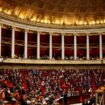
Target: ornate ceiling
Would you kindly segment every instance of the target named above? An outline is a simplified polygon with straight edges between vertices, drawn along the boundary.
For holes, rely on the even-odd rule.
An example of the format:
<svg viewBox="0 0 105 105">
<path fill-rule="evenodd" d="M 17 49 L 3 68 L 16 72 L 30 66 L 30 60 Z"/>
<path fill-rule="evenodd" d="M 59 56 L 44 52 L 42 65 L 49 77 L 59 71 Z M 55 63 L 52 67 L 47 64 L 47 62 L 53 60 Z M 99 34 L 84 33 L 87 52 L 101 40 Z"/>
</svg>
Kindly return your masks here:
<svg viewBox="0 0 105 105">
<path fill-rule="evenodd" d="M 105 0 L 0 0 L 0 11 L 9 15 L 30 21 L 32 21 L 44 23 L 61 24 L 74 25 L 78 25 L 85 24 L 83 25 L 92 24 L 101 24 L 105 23 Z"/>
</svg>

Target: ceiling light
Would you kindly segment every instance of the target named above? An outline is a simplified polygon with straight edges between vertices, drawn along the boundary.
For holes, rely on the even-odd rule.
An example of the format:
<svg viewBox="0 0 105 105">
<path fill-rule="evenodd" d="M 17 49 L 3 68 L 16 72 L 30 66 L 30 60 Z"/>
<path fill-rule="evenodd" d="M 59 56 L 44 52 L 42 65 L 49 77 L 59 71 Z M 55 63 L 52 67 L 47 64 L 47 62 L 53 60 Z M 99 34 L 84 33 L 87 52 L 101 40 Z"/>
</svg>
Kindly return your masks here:
<svg viewBox="0 0 105 105">
<path fill-rule="evenodd" d="M 103 24 L 103 20 L 100 20 L 100 23 Z"/>
<path fill-rule="evenodd" d="M 19 18 L 24 19 L 25 19 L 25 17 L 22 13 L 21 15 L 20 13 Z"/>
<path fill-rule="evenodd" d="M 84 25 L 87 25 L 87 22 L 84 22 Z"/>
<path fill-rule="evenodd" d="M 55 24 L 60 24 L 59 20 L 57 20 L 56 19 Z"/>
<path fill-rule="evenodd" d="M 95 21 L 92 21 L 91 24 L 95 25 Z"/>
<path fill-rule="evenodd" d="M 96 24 L 99 24 L 100 23 L 98 19 L 96 22 Z"/>
<path fill-rule="evenodd" d="M 5 13 L 9 15 L 11 15 L 12 10 L 11 12 L 11 10 L 6 10 L 8 9 L 4 10 L 4 14 Z"/>
<path fill-rule="evenodd" d="M 83 21 L 79 21 L 78 23 L 79 25 L 83 25 Z"/>
<path fill-rule="evenodd" d="M 90 20 L 89 25 L 92 25 L 92 22 Z"/>
<path fill-rule="evenodd" d="M 105 19 L 103 21 L 105 24 Z"/>
<path fill-rule="evenodd" d="M 33 21 L 36 21 L 36 17 L 34 17 L 29 20 Z"/>
<path fill-rule="evenodd" d="M 42 23 L 45 21 L 41 20 L 41 24 Z"/>
<path fill-rule="evenodd" d="M 2 7 L 0 7 L 0 13 L 2 11 Z"/>
</svg>

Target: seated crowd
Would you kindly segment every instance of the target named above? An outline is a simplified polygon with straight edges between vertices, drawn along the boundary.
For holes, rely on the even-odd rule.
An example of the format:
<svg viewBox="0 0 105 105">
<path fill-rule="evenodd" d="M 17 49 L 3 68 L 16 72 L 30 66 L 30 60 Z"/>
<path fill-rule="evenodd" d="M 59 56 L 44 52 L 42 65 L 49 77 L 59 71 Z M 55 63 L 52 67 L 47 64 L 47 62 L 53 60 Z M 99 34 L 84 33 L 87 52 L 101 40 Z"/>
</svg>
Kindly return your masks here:
<svg viewBox="0 0 105 105">
<path fill-rule="evenodd" d="M 42 55 L 44 56 L 40 56 L 40 60 L 49 60 L 49 55 Z M 61 56 L 58 55 L 54 56 L 53 54 L 52 59 L 53 60 L 61 60 L 62 59 Z M 75 60 L 87 60 L 86 56 L 77 56 L 77 59 Z M 64 60 L 74 60 L 74 56 L 65 56 Z M 99 60 L 101 59 L 97 56 L 90 56 L 90 59 L 88 60 Z M 14 58 L 17 59 L 24 59 L 24 55 L 15 55 Z M 36 60 L 38 58 L 34 55 L 32 56 L 28 56 L 28 59 Z M 2 56 L 4 57 L 0 57 L 6 59 L 11 57 L 5 56 L 6 57 Z M 105 56 L 103 56 L 103 61 L 105 58 Z"/>
<path fill-rule="evenodd" d="M 16 104 L 23 105 L 27 105 L 44 104 L 48 105 L 59 104 L 61 105 L 62 103 L 58 102 L 63 99 L 65 94 L 67 95 L 67 98 L 76 96 L 80 96 L 80 101 L 82 101 L 83 96 L 93 94 L 95 93 L 95 90 L 101 86 L 105 86 L 105 71 L 103 70 L 79 70 L 75 69 L 53 70 L 22 70 L 24 69 L 18 70 L 2 69 L 1 71 L 0 69 L 0 103 L 5 104 L 5 103 L 9 103 L 12 105 L 18 105 Z M 65 101 L 66 100 L 63 100 L 63 104 Z"/>
</svg>

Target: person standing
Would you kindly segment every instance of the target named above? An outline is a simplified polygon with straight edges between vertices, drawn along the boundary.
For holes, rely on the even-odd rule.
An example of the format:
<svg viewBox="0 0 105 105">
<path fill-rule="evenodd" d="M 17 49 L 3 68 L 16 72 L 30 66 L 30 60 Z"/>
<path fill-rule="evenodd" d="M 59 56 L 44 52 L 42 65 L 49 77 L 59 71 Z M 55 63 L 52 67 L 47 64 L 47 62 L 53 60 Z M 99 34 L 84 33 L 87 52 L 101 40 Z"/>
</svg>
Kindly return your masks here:
<svg viewBox="0 0 105 105">
<path fill-rule="evenodd" d="M 66 90 L 64 90 L 63 97 L 63 99 L 64 105 L 67 105 L 67 94 Z"/>
</svg>

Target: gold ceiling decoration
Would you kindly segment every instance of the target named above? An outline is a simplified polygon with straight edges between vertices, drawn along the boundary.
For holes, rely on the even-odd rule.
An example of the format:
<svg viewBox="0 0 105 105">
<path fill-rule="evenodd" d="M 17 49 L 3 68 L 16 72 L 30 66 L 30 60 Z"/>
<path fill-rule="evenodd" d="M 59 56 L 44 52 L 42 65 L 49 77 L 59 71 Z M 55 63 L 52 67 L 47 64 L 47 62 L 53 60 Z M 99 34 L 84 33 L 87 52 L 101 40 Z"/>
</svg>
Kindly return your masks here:
<svg viewBox="0 0 105 105">
<path fill-rule="evenodd" d="M 105 0 L 0 0 L 0 12 L 7 14 L 14 17 L 29 21 L 42 23 L 51 24 L 68 25 L 92 25 L 101 24 L 105 24 Z"/>
</svg>

